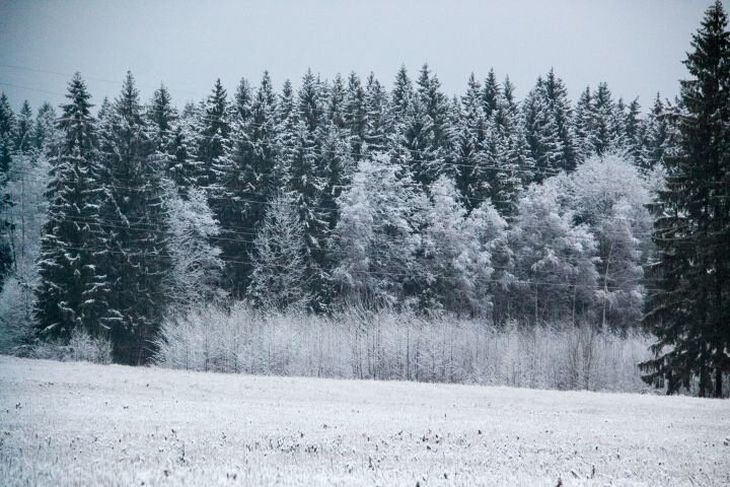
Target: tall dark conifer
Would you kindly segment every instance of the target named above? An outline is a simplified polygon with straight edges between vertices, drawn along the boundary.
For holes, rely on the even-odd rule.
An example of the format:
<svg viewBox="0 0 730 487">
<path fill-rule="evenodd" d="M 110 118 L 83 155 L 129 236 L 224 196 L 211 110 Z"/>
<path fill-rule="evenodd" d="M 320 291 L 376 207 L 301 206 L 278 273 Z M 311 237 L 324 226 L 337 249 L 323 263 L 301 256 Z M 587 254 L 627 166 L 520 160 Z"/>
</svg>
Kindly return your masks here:
<svg viewBox="0 0 730 487">
<path fill-rule="evenodd" d="M 58 122 L 62 137 L 57 156 L 52 162 L 51 182 L 48 189 L 49 206 L 46 225 L 44 225 L 40 257 L 38 262 L 40 281 L 36 293 L 36 317 L 39 334 L 44 337 L 67 340 L 74 329 L 81 329 L 95 336 L 107 335 L 107 330 L 101 321 L 108 313 L 109 277 L 104 275 L 100 265 L 104 257 L 104 244 L 102 230 L 99 226 L 99 208 L 104 199 L 104 182 L 98 154 L 95 121 L 91 114 L 90 95 L 81 76 L 77 73 L 69 83 L 66 104 L 62 105 L 62 114 Z"/>
<path fill-rule="evenodd" d="M 128 72 L 119 95 L 111 106 L 100 144 L 107 181 L 105 199 L 101 208 L 100 225 L 105 229 L 106 243 L 106 254 L 101 266 L 102 271 L 109 281 L 110 289 L 108 300 L 109 307 L 105 321 L 111 330 L 115 360 L 122 363 L 139 364 L 147 362 L 152 356 L 159 326 L 166 307 L 164 281 L 169 262 L 166 244 L 166 222 L 164 214 L 161 179 L 164 169 L 155 155 L 154 143 L 132 74 Z"/>
<path fill-rule="evenodd" d="M 656 358 L 643 364 L 647 382 L 666 386 L 669 393 L 696 383 L 700 395 L 721 397 L 724 390 L 723 382 L 730 369 L 730 242 L 730 65 L 730 35 L 727 30 L 727 17 L 721 2 L 717 1 L 706 12 L 699 31 L 694 35 L 691 43 L 693 50 L 684 62 L 691 78 L 681 81 L 681 108 L 676 114 L 678 133 L 678 150 L 676 155 L 665 157 L 667 174 L 666 187 L 659 192 L 659 200 L 654 208 L 656 217 L 654 238 L 658 251 L 656 263 L 651 267 L 657 290 L 650 295 L 650 310 L 645 321 L 659 339 L 652 348 Z"/>
</svg>

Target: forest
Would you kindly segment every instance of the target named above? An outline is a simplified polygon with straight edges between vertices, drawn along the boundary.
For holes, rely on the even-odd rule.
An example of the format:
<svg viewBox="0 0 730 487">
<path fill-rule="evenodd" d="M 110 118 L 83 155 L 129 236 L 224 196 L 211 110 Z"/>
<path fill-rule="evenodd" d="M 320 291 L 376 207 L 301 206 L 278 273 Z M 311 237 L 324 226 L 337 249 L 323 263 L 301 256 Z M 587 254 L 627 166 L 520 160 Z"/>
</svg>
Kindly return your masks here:
<svg viewBox="0 0 730 487">
<path fill-rule="evenodd" d="M 561 360 L 577 361 L 569 380 L 556 376 L 514 385 L 588 389 L 594 342 L 615 348 L 617 339 L 642 343 L 641 371 L 623 362 L 649 384 L 671 393 L 683 390 L 705 396 L 727 397 L 730 354 L 730 43 L 725 12 L 719 2 L 709 8 L 685 61 L 689 73 L 675 99 L 626 100 L 613 94 L 606 83 L 586 87 L 574 101 L 559 74 L 549 69 L 520 100 L 508 76 L 468 77 L 462 94 L 449 96 L 427 63 L 415 74 L 401 66 L 388 88 L 373 73 L 324 79 L 312 71 L 276 90 L 270 74 L 226 88 L 218 79 L 205 99 L 178 106 L 163 83 L 154 93 L 141 94 L 128 71 L 115 98 L 94 102 L 81 73 L 71 76 L 64 105 L 33 107 L 0 94 L 0 352 L 27 355 L 83 342 L 114 362 L 232 371 L 469 382 L 489 381 L 489 357 L 480 358 L 473 341 L 498 332 L 574 345 L 550 363 L 532 360 L 532 367 L 550 368 Z M 272 331 L 288 336 L 287 347 L 311 351 L 296 368 L 271 357 Z M 348 360 L 326 362 L 349 371 L 314 369 L 324 336 L 340 336 L 329 351 L 348 349 Z M 238 350 L 229 358 L 191 359 L 191 353 L 208 354 L 212 329 L 223 346 Z M 538 353 L 540 347 L 516 347 L 512 354 Z M 337 335 L 345 316 L 352 329 L 345 337 Z M 257 366 L 254 352 L 267 355 L 267 366 Z M 605 377 L 592 387 L 618 387 Z M 602 369 L 622 367 L 623 354 Z M 319 326 L 331 335 L 306 335 Z M 393 339 L 384 345 L 383 328 Z M 438 339 L 415 343 L 430 334 Z"/>
</svg>

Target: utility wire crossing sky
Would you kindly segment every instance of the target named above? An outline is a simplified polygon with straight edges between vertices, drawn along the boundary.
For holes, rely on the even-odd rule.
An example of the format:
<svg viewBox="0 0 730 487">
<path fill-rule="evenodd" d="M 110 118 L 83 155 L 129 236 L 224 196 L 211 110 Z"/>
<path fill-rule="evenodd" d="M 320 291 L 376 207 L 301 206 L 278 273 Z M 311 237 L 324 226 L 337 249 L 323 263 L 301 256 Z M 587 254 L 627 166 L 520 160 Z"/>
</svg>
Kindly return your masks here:
<svg viewBox="0 0 730 487">
<path fill-rule="evenodd" d="M 646 110 L 657 91 L 672 99 L 678 92 L 678 80 L 687 76 L 681 61 L 709 0 L 614 0 L 598 2 L 526 0 L 519 2 L 475 1 L 315 1 L 287 0 L 267 2 L 229 1 L 205 2 L 140 1 L 106 2 L 71 0 L 62 2 L 8 0 L 0 1 L 0 89 L 6 92 L 16 108 L 26 98 L 36 107 L 44 100 L 60 103 L 69 77 L 77 69 L 85 76 L 97 104 L 104 96 L 115 97 L 127 69 L 133 70 L 145 100 L 162 81 L 169 86 L 178 104 L 206 96 L 218 76 L 232 93 L 242 75 L 257 85 L 264 70 L 269 70 L 276 87 L 289 78 L 297 84 L 308 66 L 325 78 L 354 71 L 364 77 L 371 71 L 389 87 L 399 66 L 404 63 L 414 79 L 422 63 L 429 62 L 449 95 L 463 93 L 470 71 L 482 80 L 493 66 L 500 81 L 509 74 L 521 98 L 551 66 L 565 81 L 574 101 L 585 86 L 606 81 L 615 95 L 630 100 L 637 96 Z"/>
</svg>

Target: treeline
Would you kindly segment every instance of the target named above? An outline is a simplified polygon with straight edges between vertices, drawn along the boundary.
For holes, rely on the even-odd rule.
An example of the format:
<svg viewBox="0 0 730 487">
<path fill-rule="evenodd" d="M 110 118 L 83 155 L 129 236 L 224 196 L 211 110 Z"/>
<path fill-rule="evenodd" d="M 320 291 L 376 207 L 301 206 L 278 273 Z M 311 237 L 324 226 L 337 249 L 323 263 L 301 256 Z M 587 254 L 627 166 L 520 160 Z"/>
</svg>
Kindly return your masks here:
<svg viewBox="0 0 730 487">
<path fill-rule="evenodd" d="M 4 95 L 0 95 L 0 167 L 2 171 L 1 310 L 3 350 L 39 339 L 68 342 L 73 332 L 111 340 L 115 361 L 144 364 L 154 353 L 162 324 L 212 302 L 228 308 L 240 300 L 258 308 L 330 314 L 343 308 L 386 309 L 428 316 L 447 313 L 487 321 L 497 328 L 508 321 L 533 325 L 548 322 L 626 329 L 642 321 L 659 339 L 652 348 L 654 358 L 643 363 L 646 380 L 671 392 L 686 388 L 721 397 L 730 367 L 730 150 L 730 41 L 723 4 L 716 2 L 707 12 L 685 62 L 691 78 L 681 82 L 680 97 L 672 104 L 657 97 L 645 115 L 636 102 L 616 101 L 605 83 L 585 90 L 573 104 L 561 79 L 551 70 L 518 102 L 509 78 L 500 83 L 492 71 L 483 82 L 470 76 L 464 95 L 450 99 L 426 65 L 413 81 L 402 67 L 388 91 L 372 74 L 362 81 L 356 74 L 324 81 L 308 70 L 296 89 L 289 81 L 276 93 L 267 72 L 255 88 L 242 79 L 231 97 L 218 80 L 207 98 L 178 110 L 163 85 L 144 103 L 129 73 L 114 101 L 104 100 L 96 111 L 81 75 L 74 75 L 59 114 L 46 103 L 35 118 L 27 102 L 16 115 Z"/>
<path fill-rule="evenodd" d="M 110 336 L 118 361 L 137 363 L 147 360 L 162 317 L 214 300 L 247 300 L 256 306 L 280 309 L 295 307 L 326 313 L 347 304 L 488 317 L 497 325 L 509 318 L 535 323 L 569 318 L 572 322 L 596 320 L 613 327 L 630 327 L 640 316 L 644 293 L 642 265 L 649 255 L 651 220 L 644 207 L 650 200 L 650 176 L 668 148 L 671 132 L 660 97 L 646 117 L 640 117 L 638 103 L 615 102 L 606 84 L 585 92 L 573 107 L 563 82 L 551 69 L 520 103 L 508 78 L 500 84 L 492 71 L 483 83 L 471 76 L 464 96 L 448 99 L 437 78 L 424 64 L 414 84 L 402 67 L 389 93 L 372 74 L 363 83 L 357 75 L 326 81 L 307 71 L 297 91 L 288 80 L 277 94 L 267 72 L 255 89 L 244 78 L 231 97 L 218 80 L 206 100 L 177 109 L 164 85 L 144 104 L 129 72 L 115 101 L 104 100 L 95 112 L 83 78 L 74 76 L 59 115 L 46 103 L 34 119 L 27 102 L 16 116 L 2 96 L 5 207 L 4 268 L 5 294 L 24 297 L 12 303 L 43 337 L 66 339 L 77 326 L 94 336 Z"/>
</svg>

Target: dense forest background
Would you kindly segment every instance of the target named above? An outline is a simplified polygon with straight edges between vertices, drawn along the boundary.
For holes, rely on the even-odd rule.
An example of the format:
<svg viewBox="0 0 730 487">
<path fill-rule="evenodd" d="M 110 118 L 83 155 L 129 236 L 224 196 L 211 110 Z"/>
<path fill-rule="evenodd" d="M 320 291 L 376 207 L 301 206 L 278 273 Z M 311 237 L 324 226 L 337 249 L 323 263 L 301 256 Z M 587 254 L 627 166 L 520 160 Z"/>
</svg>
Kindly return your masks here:
<svg viewBox="0 0 730 487">
<path fill-rule="evenodd" d="M 242 302 L 259 311 L 333 314 L 345 309 L 386 310 L 427 318 L 471 318 L 494 326 L 560 323 L 626 333 L 640 325 L 647 312 L 680 285 L 692 286 L 691 272 L 666 263 L 702 241 L 713 251 L 700 262 L 717 279 L 707 287 L 714 341 L 698 352 L 703 358 L 694 363 L 657 351 L 648 379 L 675 389 L 700 376 L 702 394 L 723 390 L 722 377 L 727 371 L 727 259 L 719 251 L 728 241 L 728 151 L 715 142 L 727 134 L 730 111 L 726 90 L 729 53 L 725 14 L 718 2 L 709 11 L 686 63 L 693 81 L 683 81 L 681 97 L 669 102 L 658 94 L 643 111 L 637 100 L 615 99 L 606 83 L 585 89 L 578 100 L 570 100 L 563 80 L 552 70 L 541 76 L 523 100 L 517 100 L 509 77 L 500 80 L 492 70 L 484 81 L 470 76 L 462 95 L 450 97 L 443 92 L 437 75 L 425 64 L 413 78 L 401 67 L 388 91 L 372 73 L 364 78 L 354 73 L 325 80 L 308 70 L 296 86 L 287 80 L 277 93 L 267 72 L 255 86 L 243 78 L 231 93 L 217 80 L 207 99 L 178 108 L 164 85 L 146 97 L 139 93 L 131 72 L 123 79 L 118 97 L 94 105 L 81 74 L 73 75 L 60 111 L 46 103 L 34 113 L 26 101 L 16 114 L 4 94 L 0 96 L 0 169 L 2 173 L 0 280 L 1 350 L 8 351 L 50 339 L 68 343 L 75 330 L 110 341 L 116 362 L 147 363 L 157 352 L 162 324 L 214 304 L 227 311 Z M 696 164 L 699 150 L 713 149 L 713 165 Z M 693 190 L 702 180 L 717 182 L 710 193 Z M 673 240 L 686 239 L 675 249 L 664 239 L 671 230 Z M 682 207 L 682 194 L 695 202 Z"/>
</svg>

